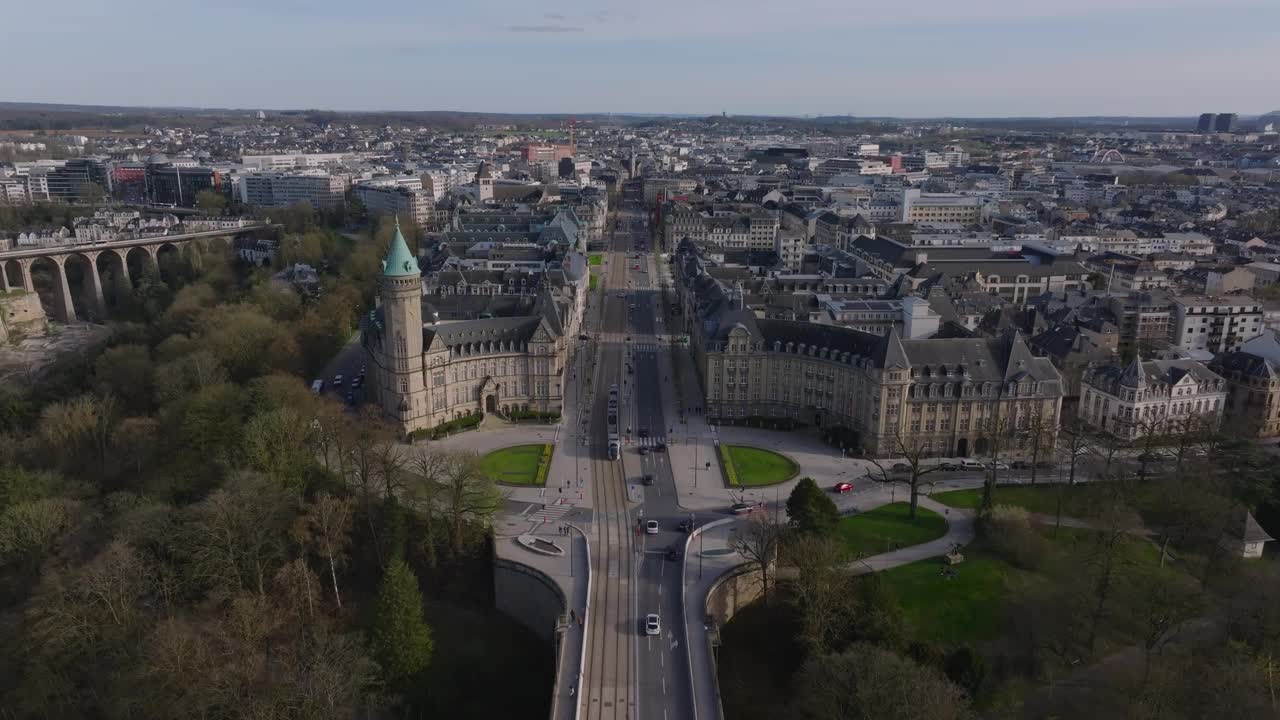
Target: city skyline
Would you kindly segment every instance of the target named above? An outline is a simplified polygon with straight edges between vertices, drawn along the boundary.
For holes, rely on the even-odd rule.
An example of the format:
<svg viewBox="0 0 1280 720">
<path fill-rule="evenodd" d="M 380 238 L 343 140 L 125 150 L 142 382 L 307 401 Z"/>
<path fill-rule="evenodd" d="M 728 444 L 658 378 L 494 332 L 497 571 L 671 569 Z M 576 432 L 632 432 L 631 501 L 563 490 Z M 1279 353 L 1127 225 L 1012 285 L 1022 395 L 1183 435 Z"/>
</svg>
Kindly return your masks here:
<svg viewBox="0 0 1280 720">
<path fill-rule="evenodd" d="M 425 110 L 508 112 L 894 116 L 898 117 L 1109 116 L 1193 116 L 1207 108 L 1247 115 L 1275 110 L 1280 98 L 1261 95 L 1280 59 L 1280 7 L 1257 0 L 1226 0 L 1207 15 L 1201 5 L 1184 0 L 1089 0 L 1062 7 L 993 0 L 960 6 L 932 0 L 897 8 L 816 0 L 779 7 L 757 3 L 683 5 L 667 0 L 637 6 L 569 1 L 538 9 L 502 0 L 481 12 L 451 1 L 425 8 L 397 1 L 356 8 L 324 0 L 259 6 L 238 1 L 211 7 L 177 7 L 148 0 L 132 0 L 104 8 L 82 3 L 73 12 L 30 3 L 14 9 L 0 39 L 19 56 L 36 57 L 46 36 L 30 28 L 53 27 L 62 38 L 59 51 L 9 81 L 3 100 L 48 103 L 254 108 L 318 108 L 342 111 Z M 163 31 L 149 30 L 134 43 L 121 41 L 140 31 L 138 17 L 166 17 Z"/>
</svg>

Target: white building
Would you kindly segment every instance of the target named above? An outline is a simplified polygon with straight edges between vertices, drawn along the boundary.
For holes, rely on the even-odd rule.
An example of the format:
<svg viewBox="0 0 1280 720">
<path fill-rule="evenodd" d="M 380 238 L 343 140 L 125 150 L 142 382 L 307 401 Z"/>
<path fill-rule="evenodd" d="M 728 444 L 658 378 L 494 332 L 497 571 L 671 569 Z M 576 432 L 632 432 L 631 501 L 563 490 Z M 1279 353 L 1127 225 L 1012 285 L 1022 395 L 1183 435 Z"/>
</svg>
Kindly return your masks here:
<svg viewBox="0 0 1280 720">
<path fill-rule="evenodd" d="M 355 195 L 365 206 L 370 213 L 410 218 L 423 227 L 432 226 L 436 217 L 434 192 L 422 188 L 416 189 L 399 185 L 361 184 L 354 188 Z"/>
<path fill-rule="evenodd" d="M 291 154 L 256 155 L 246 155 L 241 157 L 241 163 L 247 167 L 262 170 L 275 170 L 299 168 L 316 167 L 340 163 L 351 156 L 344 153 L 293 153 Z"/>
<path fill-rule="evenodd" d="M 238 186 L 241 202 L 260 207 L 288 207 L 298 203 L 305 203 L 317 208 L 331 208 L 343 202 L 346 184 L 342 177 L 320 172 L 302 173 L 272 173 L 268 172 L 240 176 Z"/>
<path fill-rule="evenodd" d="M 1114 364 L 1087 368 L 1081 380 L 1081 396 L 1077 414 L 1087 425 L 1131 440 L 1152 433 L 1169 433 L 1184 432 L 1197 424 L 1215 428 L 1221 420 L 1227 396 L 1227 381 L 1195 360 L 1143 361 L 1139 357 L 1124 368 Z"/>
<path fill-rule="evenodd" d="M 1247 341 L 1261 334 L 1264 330 L 1264 313 L 1262 304 L 1253 298 L 1245 296 L 1210 297 L 1206 296 L 1178 296 L 1173 298 L 1171 324 L 1172 344 L 1197 357 L 1207 359 L 1215 354 L 1239 349 Z"/>
</svg>

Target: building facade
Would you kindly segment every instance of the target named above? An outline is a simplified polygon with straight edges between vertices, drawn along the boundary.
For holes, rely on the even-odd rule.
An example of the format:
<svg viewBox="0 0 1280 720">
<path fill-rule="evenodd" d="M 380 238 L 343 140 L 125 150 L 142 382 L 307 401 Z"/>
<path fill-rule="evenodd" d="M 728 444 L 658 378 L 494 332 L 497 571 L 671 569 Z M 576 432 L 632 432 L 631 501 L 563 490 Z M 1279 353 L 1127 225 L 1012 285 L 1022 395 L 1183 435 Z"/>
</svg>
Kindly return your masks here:
<svg viewBox="0 0 1280 720">
<path fill-rule="evenodd" d="M 480 413 L 508 414 L 517 410 L 561 412 L 563 399 L 563 375 L 568 346 L 563 317 L 549 302 L 539 305 L 531 316 L 423 323 L 422 280 L 419 267 L 398 227 L 383 265 L 380 290 L 381 305 L 371 316 L 362 339 L 371 359 L 373 394 L 384 413 L 406 433 L 433 428 L 447 421 Z"/>
<path fill-rule="evenodd" d="M 1202 296 L 1176 296 L 1172 300 L 1171 343 L 1187 351 L 1210 355 L 1239 349 L 1245 342 L 1262 334 L 1264 330 L 1264 311 L 1261 303 L 1247 296 L 1214 297 Z"/>
<path fill-rule="evenodd" d="M 1083 375 L 1078 417 L 1089 426 L 1123 438 L 1134 439 L 1150 434 L 1179 433 L 1202 427 L 1217 427 L 1221 420 L 1227 398 L 1227 380 L 1195 360 L 1143 361 L 1138 357 L 1126 367 L 1110 364 L 1088 368 Z"/>
<path fill-rule="evenodd" d="M 240 199 L 244 203 L 261 207 L 287 207 L 304 202 L 316 208 L 330 208 L 343 203 L 346 183 L 343 178 L 323 173 L 303 174 L 259 173 L 242 176 L 239 183 Z"/>
</svg>

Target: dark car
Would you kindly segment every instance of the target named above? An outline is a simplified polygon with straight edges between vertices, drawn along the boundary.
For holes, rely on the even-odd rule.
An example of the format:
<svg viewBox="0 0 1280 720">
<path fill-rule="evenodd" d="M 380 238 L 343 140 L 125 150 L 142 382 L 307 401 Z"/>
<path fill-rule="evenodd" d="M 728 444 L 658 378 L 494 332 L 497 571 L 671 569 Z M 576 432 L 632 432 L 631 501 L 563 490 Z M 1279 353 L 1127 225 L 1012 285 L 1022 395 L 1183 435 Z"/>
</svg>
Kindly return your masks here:
<svg viewBox="0 0 1280 720">
<path fill-rule="evenodd" d="M 694 524 L 692 520 L 683 520 L 678 525 L 678 529 L 679 531 L 687 533 L 692 531 L 694 527 Z"/>
<path fill-rule="evenodd" d="M 667 449 L 667 445 L 663 442 L 656 442 L 653 446 L 653 450 L 656 451 L 665 452 Z"/>
<path fill-rule="evenodd" d="M 646 446 L 640 446 L 638 449 L 638 454 L 643 456 L 649 454 L 649 448 Z"/>
<path fill-rule="evenodd" d="M 654 476 L 651 474 L 645 474 L 642 478 L 642 484 L 646 486 L 652 486 L 654 483 Z"/>
<path fill-rule="evenodd" d="M 1017 460 L 1010 463 L 1009 468 L 1016 470 L 1023 470 L 1030 469 L 1031 463 L 1027 461 L 1023 460 Z"/>
<path fill-rule="evenodd" d="M 739 502 L 733 504 L 730 509 L 733 514 L 744 515 L 764 510 L 764 502 L 753 503 Z"/>
<path fill-rule="evenodd" d="M 638 434 L 640 438 L 649 438 L 649 432 L 647 428 L 639 428 Z"/>
<path fill-rule="evenodd" d="M 670 561 L 675 561 L 679 559 L 680 555 L 680 550 L 675 546 L 670 546 L 666 551 L 666 559 Z"/>
</svg>

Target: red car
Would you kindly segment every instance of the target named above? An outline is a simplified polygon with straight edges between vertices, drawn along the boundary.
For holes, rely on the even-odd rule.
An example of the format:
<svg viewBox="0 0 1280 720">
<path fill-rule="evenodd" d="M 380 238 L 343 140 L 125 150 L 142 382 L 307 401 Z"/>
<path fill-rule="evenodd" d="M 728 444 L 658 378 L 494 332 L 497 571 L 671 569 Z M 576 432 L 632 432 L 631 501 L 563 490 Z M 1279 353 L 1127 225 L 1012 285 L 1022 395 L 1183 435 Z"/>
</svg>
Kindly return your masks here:
<svg viewBox="0 0 1280 720">
<path fill-rule="evenodd" d="M 848 493 L 853 491 L 853 487 L 851 483 L 847 482 L 840 482 L 834 485 L 833 491 L 838 494 Z"/>
</svg>

